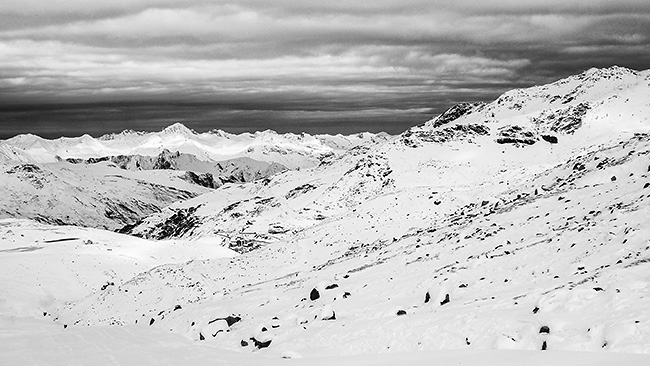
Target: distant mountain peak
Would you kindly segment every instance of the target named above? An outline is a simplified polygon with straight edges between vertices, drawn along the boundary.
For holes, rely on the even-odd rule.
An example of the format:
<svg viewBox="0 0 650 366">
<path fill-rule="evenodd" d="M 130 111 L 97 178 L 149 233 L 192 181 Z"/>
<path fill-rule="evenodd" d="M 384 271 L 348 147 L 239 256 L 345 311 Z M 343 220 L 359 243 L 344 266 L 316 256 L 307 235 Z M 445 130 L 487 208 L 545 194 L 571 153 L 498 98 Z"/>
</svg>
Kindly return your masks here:
<svg viewBox="0 0 650 366">
<path fill-rule="evenodd" d="M 186 126 L 179 122 L 178 122 L 169 126 L 162 130 L 162 133 L 172 134 L 189 135 L 195 135 L 196 133 L 195 131 L 186 127 Z"/>
</svg>

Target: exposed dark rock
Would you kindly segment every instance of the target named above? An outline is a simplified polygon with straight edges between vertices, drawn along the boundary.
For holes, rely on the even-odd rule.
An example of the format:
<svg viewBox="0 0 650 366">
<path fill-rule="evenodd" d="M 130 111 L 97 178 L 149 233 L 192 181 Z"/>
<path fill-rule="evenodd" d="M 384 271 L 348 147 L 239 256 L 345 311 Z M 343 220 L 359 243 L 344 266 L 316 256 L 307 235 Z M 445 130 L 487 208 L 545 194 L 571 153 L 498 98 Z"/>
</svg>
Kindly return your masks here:
<svg viewBox="0 0 650 366">
<path fill-rule="evenodd" d="M 436 128 L 449 123 L 465 115 L 469 115 L 475 110 L 484 105 L 485 104 L 480 102 L 476 103 L 460 103 L 448 109 L 436 118 L 433 122 L 432 127 Z"/>
<path fill-rule="evenodd" d="M 282 234 L 287 233 L 290 229 L 287 228 L 278 223 L 276 223 L 270 225 L 268 231 L 269 234 Z"/>
<path fill-rule="evenodd" d="M 558 143 L 558 139 L 556 136 L 543 134 L 541 136 L 543 140 L 544 140 L 552 144 L 554 144 Z"/>
<path fill-rule="evenodd" d="M 201 334 L 203 333 L 199 333 L 199 340 L 201 340 L 201 341 L 205 340 L 205 337 Z"/>
<path fill-rule="evenodd" d="M 486 135 L 490 132 L 487 126 L 476 124 L 459 124 L 436 130 L 422 130 L 412 129 L 405 132 L 401 135 L 401 139 L 406 146 L 415 147 L 419 146 L 419 142 L 442 143 L 457 140 L 470 139 L 473 137 Z"/>
<path fill-rule="evenodd" d="M 290 199 L 302 194 L 306 193 L 317 188 L 317 187 L 311 184 L 307 183 L 292 189 L 288 192 L 285 196 L 286 199 Z"/>
<path fill-rule="evenodd" d="M 542 334 L 549 334 L 550 332 L 550 328 L 547 326 L 544 326 L 540 327 L 539 333 Z"/>
<path fill-rule="evenodd" d="M 574 164 L 573 169 L 575 171 L 581 171 L 585 169 L 586 168 L 584 164 L 580 162 L 578 162 Z"/>
<path fill-rule="evenodd" d="M 338 284 L 332 284 L 327 286 L 326 285 L 325 289 L 328 290 L 334 289 L 339 287 Z"/>
<path fill-rule="evenodd" d="M 533 314 L 536 314 L 540 309 L 537 307 L 536 307 L 532 310 Z"/>
<path fill-rule="evenodd" d="M 344 299 L 351 296 L 351 293 L 349 292 L 344 292 L 343 297 Z"/>
<path fill-rule="evenodd" d="M 398 316 L 406 315 L 408 313 L 404 310 L 398 310 L 396 313 L 397 317 Z"/>
<path fill-rule="evenodd" d="M 543 341 L 542 345 L 541 350 L 547 350 L 547 342 L 545 341 Z"/>
<path fill-rule="evenodd" d="M 241 340 L 240 343 L 240 344 L 242 347 L 246 347 L 250 344 L 245 340 Z"/>
<path fill-rule="evenodd" d="M 538 125 L 547 127 L 553 132 L 559 132 L 569 134 L 573 134 L 576 130 L 582 126 L 582 119 L 589 109 L 590 107 L 586 101 L 577 105 L 548 112 L 542 113 L 539 117 L 533 118 L 533 122 Z"/>
<path fill-rule="evenodd" d="M 217 321 L 222 320 L 226 321 L 226 322 L 229 328 L 230 327 L 234 324 L 240 321 L 241 321 L 241 317 L 237 316 L 231 316 L 233 315 L 222 318 L 216 318 L 209 321 L 208 324 L 210 324 Z"/>
<path fill-rule="evenodd" d="M 150 326 L 154 324 L 155 320 L 154 318 L 151 318 L 149 324 Z"/>
<path fill-rule="evenodd" d="M 320 294 L 318 290 L 315 288 L 314 287 L 310 293 L 310 300 L 313 301 L 314 301 L 320 298 Z"/>
<path fill-rule="evenodd" d="M 261 342 L 256 339 L 253 337 L 250 338 L 250 339 L 254 344 L 255 347 L 259 349 L 265 348 L 269 347 L 272 341 L 273 340 L 264 341 L 266 342 Z"/>
<path fill-rule="evenodd" d="M 321 319 L 325 321 L 332 320 L 336 320 L 336 315 L 334 311 L 332 311 L 332 315 L 328 317 L 324 317 Z"/>
<path fill-rule="evenodd" d="M 520 126 L 516 125 L 509 125 L 503 127 L 499 129 L 498 136 L 496 142 L 500 144 L 518 144 L 531 145 L 537 142 L 538 140 L 534 133 Z"/>
<path fill-rule="evenodd" d="M 213 188 L 211 189 L 217 188 L 222 185 L 220 181 L 218 182 L 216 181 L 211 173 L 206 173 L 198 174 L 190 171 L 186 171 L 181 177 L 183 179 L 189 182 L 208 188 Z"/>
<path fill-rule="evenodd" d="M 450 302 L 450 298 L 449 294 L 446 294 L 445 297 L 440 303 L 441 306 L 446 304 Z"/>
<path fill-rule="evenodd" d="M 431 296 L 429 292 L 427 291 L 425 295 L 424 303 L 428 303 L 431 299 Z"/>
<path fill-rule="evenodd" d="M 144 233 L 134 232 L 132 231 L 140 224 L 132 225 L 128 225 L 119 230 L 117 232 L 146 238 L 160 240 L 175 237 L 179 237 L 189 232 L 201 223 L 200 219 L 194 215 L 196 211 L 201 205 L 193 207 L 176 209 L 175 213 L 168 217 L 165 221 L 154 226 Z"/>
</svg>

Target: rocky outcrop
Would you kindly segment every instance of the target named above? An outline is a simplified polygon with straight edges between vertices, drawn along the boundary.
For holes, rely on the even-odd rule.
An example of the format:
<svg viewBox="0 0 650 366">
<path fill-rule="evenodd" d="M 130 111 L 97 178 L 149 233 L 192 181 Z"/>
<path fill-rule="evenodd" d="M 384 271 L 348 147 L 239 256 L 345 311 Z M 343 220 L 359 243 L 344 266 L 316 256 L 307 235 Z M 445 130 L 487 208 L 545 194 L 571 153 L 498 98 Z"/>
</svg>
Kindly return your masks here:
<svg viewBox="0 0 650 366">
<path fill-rule="evenodd" d="M 547 129 L 556 133 L 573 134 L 582 126 L 583 118 L 590 108 L 589 103 L 584 102 L 579 104 L 565 108 L 544 112 L 537 117 L 533 117 L 533 123 L 537 125 L 540 128 Z"/>
<path fill-rule="evenodd" d="M 449 123 L 456 120 L 464 115 L 468 115 L 479 109 L 486 104 L 482 102 L 471 103 L 465 102 L 457 104 L 450 108 L 428 123 L 427 122 L 427 127 L 431 127 L 436 128 Z"/>
<path fill-rule="evenodd" d="M 200 160 L 193 155 L 168 150 L 164 149 L 161 153 L 156 156 L 130 155 L 120 155 L 86 159 L 70 158 L 64 160 L 70 163 L 75 164 L 95 164 L 105 162 L 113 164 L 122 169 L 135 171 L 146 170 L 184 170 L 188 172 L 180 178 L 189 182 L 210 188 L 216 188 L 226 183 L 241 183 L 254 181 L 274 175 L 287 169 L 283 164 L 262 162 L 247 158 L 239 158 L 218 162 L 213 162 Z"/>
<path fill-rule="evenodd" d="M 444 143 L 459 140 L 468 140 L 473 137 L 487 135 L 490 130 L 488 126 L 477 124 L 458 124 L 444 128 L 432 130 L 411 129 L 401 135 L 402 142 L 407 146 L 414 147 L 418 147 L 421 142 L 436 143 Z"/>
<path fill-rule="evenodd" d="M 190 232 L 202 222 L 197 216 L 193 215 L 200 206 L 201 205 L 184 209 L 176 209 L 173 214 L 167 217 L 166 220 L 153 226 L 148 228 L 145 232 L 134 232 L 134 228 L 141 224 L 141 222 L 131 225 L 123 226 L 118 232 L 145 238 L 160 240 L 172 237 L 180 237 Z"/>
<path fill-rule="evenodd" d="M 526 128 L 516 125 L 509 125 L 503 127 L 499 129 L 497 137 L 496 142 L 500 144 L 514 144 L 531 145 L 536 143 L 538 139 L 534 132 L 531 131 Z"/>
</svg>

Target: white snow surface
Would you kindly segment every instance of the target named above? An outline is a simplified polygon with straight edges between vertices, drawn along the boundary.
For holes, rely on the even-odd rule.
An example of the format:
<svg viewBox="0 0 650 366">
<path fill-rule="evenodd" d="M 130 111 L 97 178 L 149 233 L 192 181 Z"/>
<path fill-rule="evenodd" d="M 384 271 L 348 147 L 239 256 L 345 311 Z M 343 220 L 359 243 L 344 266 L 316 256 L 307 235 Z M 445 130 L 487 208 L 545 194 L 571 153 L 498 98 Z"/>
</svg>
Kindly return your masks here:
<svg viewBox="0 0 650 366">
<path fill-rule="evenodd" d="M 471 105 L 453 119 L 443 115 L 386 142 L 358 146 L 341 155 L 326 158 L 316 167 L 281 173 L 269 180 L 237 185 L 229 184 L 151 215 L 133 230 L 141 236 L 164 232 L 174 214 L 193 208 L 185 224 L 191 229 L 168 240 L 183 240 L 156 254 L 148 252 L 166 244 L 71 227 L 48 227 L 14 219 L 0 223 L 3 301 L 0 305 L 0 357 L 16 364 L 186 364 L 380 364 L 547 365 L 650 364 L 650 120 L 650 74 L 616 67 L 593 70 L 552 84 L 508 92 L 492 103 Z M 79 239 L 45 243 L 54 231 L 58 238 L 88 238 L 100 244 L 84 245 Z M 45 360 L 23 349 L 45 349 L 53 356 Z M 247 253 L 220 252 L 225 246 Z"/>
</svg>

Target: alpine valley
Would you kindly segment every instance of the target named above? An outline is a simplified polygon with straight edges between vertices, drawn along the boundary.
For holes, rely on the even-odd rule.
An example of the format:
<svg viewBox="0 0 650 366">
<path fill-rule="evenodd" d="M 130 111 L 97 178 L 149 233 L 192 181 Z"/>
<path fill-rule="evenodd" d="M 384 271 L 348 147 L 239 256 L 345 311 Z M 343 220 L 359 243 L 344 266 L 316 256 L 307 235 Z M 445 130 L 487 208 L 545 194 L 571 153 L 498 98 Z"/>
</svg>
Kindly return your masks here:
<svg viewBox="0 0 650 366">
<path fill-rule="evenodd" d="M 269 131 L 236 135 L 217 130 L 199 134 L 178 123 L 154 133 L 128 131 L 96 138 L 89 136 L 48 140 L 29 134 L 0 141 L 0 358 L 11 364 L 171 364 L 404 364 L 561 365 L 650 364 L 650 72 L 614 67 L 589 70 L 554 83 L 506 92 L 491 103 L 459 103 L 427 122 L 396 135 L 365 133 L 347 136 L 279 134 Z"/>
</svg>

